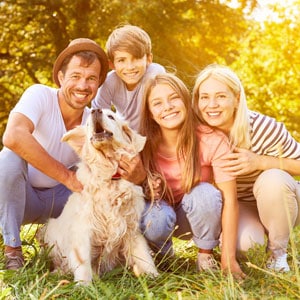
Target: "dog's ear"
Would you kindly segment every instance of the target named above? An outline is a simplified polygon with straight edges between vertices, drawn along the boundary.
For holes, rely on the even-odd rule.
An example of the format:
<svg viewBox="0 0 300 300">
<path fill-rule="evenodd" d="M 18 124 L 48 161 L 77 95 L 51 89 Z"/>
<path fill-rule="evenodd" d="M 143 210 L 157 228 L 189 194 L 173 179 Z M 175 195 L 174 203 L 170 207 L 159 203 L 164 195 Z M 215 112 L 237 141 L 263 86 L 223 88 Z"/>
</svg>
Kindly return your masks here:
<svg viewBox="0 0 300 300">
<path fill-rule="evenodd" d="M 85 127 L 83 126 L 79 126 L 69 131 L 64 134 L 61 140 L 63 142 L 67 142 L 74 150 L 77 154 L 80 154 L 84 144 L 85 143 L 86 135 Z"/>
<path fill-rule="evenodd" d="M 123 129 L 126 134 L 130 139 L 132 143 L 132 144 L 137 152 L 137 153 L 142 151 L 145 145 L 146 141 L 146 137 L 143 136 L 136 132 L 126 125 L 125 126 L 124 124 Z"/>
</svg>

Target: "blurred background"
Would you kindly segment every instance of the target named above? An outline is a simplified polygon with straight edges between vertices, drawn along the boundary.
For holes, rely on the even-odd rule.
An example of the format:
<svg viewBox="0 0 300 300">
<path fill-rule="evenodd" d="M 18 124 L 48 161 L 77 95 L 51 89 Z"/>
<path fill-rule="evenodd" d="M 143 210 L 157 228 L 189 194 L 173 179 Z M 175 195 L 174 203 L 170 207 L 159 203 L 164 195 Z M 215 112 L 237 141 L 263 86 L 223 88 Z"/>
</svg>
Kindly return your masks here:
<svg viewBox="0 0 300 300">
<path fill-rule="evenodd" d="M 34 83 L 40 83 L 55 86 L 52 80 L 52 66 L 57 55 L 73 38 L 86 37 L 96 40 L 103 48 L 109 35 L 116 26 L 126 23 L 142 27 L 150 35 L 153 45 L 154 61 L 163 65 L 170 71 L 174 71 L 191 89 L 198 72 L 207 65 L 215 62 L 227 65 L 237 72 L 243 83 L 246 91 L 249 107 L 254 110 L 270 115 L 283 122 L 295 138 L 300 142 L 300 20 L 299 16 L 300 0 L 273 1 L 243 0 L 228 1 L 224 0 L 61 0 L 0 0 L 0 137 L 6 125 L 8 114 L 26 88 Z"/>
</svg>

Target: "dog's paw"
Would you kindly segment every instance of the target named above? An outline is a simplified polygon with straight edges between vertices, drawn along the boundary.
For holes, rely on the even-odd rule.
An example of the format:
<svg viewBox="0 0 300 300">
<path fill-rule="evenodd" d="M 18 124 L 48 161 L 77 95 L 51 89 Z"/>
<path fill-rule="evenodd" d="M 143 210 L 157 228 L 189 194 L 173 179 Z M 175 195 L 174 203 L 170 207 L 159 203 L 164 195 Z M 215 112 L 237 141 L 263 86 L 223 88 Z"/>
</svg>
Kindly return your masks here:
<svg viewBox="0 0 300 300">
<path fill-rule="evenodd" d="M 157 277 L 159 274 L 156 268 L 154 267 L 153 269 L 152 267 L 147 270 L 143 270 L 139 269 L 139 267 L 135 264 L 134 263 L 132 270 L 133 268 L 133 273 L 134 273 L 136 277 L 138 277 L 142 275 L 148 275 L 153 278 Z"/>
</svg>

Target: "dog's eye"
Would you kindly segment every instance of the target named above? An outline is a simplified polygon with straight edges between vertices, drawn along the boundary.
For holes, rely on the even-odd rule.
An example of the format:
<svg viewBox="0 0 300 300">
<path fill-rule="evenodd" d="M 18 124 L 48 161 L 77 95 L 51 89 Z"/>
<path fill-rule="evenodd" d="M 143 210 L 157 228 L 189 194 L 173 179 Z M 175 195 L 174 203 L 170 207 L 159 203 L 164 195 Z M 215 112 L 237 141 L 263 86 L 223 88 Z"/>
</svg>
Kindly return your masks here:
<svg viewBox="0 0 300 300">
<path fill-rule="evenodd" d="M 116 119 L 111 115 L 108 115 L 108 118 L 114 120 Z"/>
</svg>

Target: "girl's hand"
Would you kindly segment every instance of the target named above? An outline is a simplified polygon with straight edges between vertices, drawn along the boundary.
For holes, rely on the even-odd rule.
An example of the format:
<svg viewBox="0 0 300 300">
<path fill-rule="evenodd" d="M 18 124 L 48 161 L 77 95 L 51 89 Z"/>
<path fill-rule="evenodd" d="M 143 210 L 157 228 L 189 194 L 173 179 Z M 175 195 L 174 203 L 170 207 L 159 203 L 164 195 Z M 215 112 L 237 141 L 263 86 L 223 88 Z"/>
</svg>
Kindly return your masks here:
<svg viewBox="0 0 300 300">
<path fill-rule="evenodd" d="M 241 281 L 246 278 L 246 274 L 241 270 L 239 263 L 235 260 L 231 262 L 229 267 L 227 263 L 221 263 L 221 268 L 223 272 L 225 275 L 229 273 L 230 272 L 235 279 L 239 281 Z"/>
</svg>

